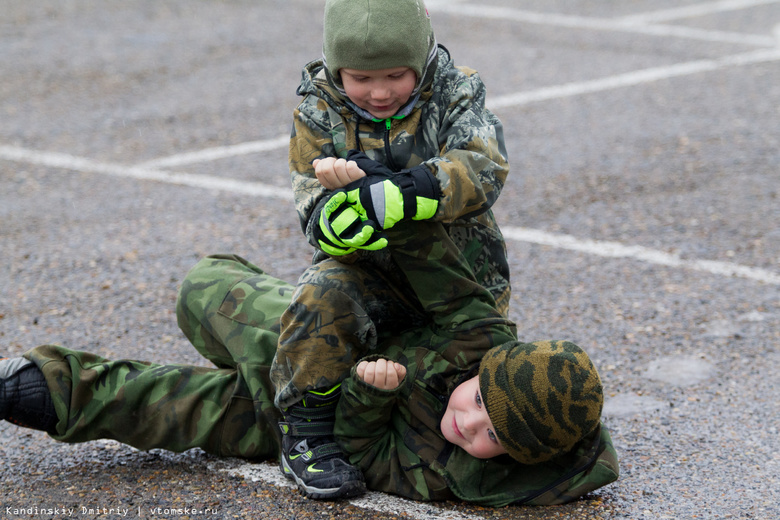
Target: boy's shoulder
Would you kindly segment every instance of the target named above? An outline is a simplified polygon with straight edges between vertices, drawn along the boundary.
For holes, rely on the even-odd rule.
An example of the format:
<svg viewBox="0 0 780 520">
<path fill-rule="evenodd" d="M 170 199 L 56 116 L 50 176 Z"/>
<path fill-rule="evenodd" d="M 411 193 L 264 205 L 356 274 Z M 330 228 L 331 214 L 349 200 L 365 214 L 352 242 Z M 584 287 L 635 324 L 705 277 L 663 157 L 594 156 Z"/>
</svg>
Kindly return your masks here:
<svg viewBox="0 0 780 520">
<path fill-rule="evenodd" d="M 476 69 L 466 65 L 456 64 L 455 59 L 447 48 L 443 45 L 439 44 L 438 49 L 437 76 L 453 76 L 462 75 L 468 77 L 478 73 Z"/>
<path fill-rule="evenodd" d="M 465 76 L 468 77 L 478 74 L 477 70 L 467 66 L 466 66 L 461 65 L 453 67 Z"/>
<path fill-rule="evenodd" d="M 446 98 L 456 95 L 460 97 L 465 95 L 470 97 L 476 95 L 485 88 L 478 71 L 470 66 L 457 64 L 455 62 L 448 50 L 444 47 L 440 45 L 439 50 L 439 58 L 437 69 L 431 89 L 433 98 L 439 97 Z"/>
</svg>

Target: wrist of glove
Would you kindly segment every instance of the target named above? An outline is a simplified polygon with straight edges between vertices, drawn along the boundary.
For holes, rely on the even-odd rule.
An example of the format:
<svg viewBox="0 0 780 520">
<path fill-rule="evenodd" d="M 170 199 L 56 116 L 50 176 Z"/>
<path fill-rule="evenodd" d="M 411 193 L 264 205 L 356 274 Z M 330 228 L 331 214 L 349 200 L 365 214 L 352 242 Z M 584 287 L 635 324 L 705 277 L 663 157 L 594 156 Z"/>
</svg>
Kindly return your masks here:
<svg viewBox="0 0 780 520">
<path fill-rule="evenodd" d="M 349 203 L 346 192 L 342 190 L 336 190 L 329 198 L 320 211 L 314 230 L 314 235 L 321 249 L 326 253 L 333 256 L 341 256 L 349 254 L 359 249 L 370 250 L 378 250 L 387 246 L 388 242 L 386 238 L 379 230 L 374 222 L 367 220 Z"/>
<path fill-rule="evenodd" d="M 366 175 L 372 177 L 389 178 L 393 176 L 394 172 L 389 168 L 383 164 L 370 158 L 363 152 L 358 150 L 352 149 L 347 154 L 345 158 L 348 161 L 354 161 L 360 169 L 364 171 Z"/>
<path fill-rule="evenodd" d="M 347 160 L 354 160 L 368 175 L 351 183 L 344 187 L 349 203 L 368 220 L 373 222 L 382 229 L 389 229 L 402 220 L 424 220 L 432 218 L 437 212 L 441 191 L 438 181 L 428 168 L 421 165 L 395 173 L 380 163 L 369 158 L 362 152 L 351 151 L 347 156 Z"/>
</svg>

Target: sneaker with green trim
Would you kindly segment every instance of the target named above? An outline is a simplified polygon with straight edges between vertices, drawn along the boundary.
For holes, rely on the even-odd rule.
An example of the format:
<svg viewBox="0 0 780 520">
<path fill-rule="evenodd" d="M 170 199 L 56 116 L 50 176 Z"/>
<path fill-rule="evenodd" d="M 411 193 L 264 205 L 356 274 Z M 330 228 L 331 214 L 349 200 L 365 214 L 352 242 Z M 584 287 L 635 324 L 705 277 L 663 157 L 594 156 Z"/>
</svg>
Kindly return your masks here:
<svg viewBox="0 0 780 520">
<path fill-rule="evenodd" d="M 0 358 L 0 420 L 5 420 L 17 425 L 51 433 L 55 433 L 57 418 L 47 383 L 42 373 L 35 364 L 24 358 Z"/>
<path fill-rule="evenodd" d="M 327 392 L 307 392 L 302 402 L 283 411 L 284 421 L 279 423 L 282 434 L 282 451 L 280 459 L 281 470 L 286 477 L 296 482 L 302 494 L 308 498 L 328 500 L 358 496 L 364 493 L 366 489 L 364 479 L 360 470 L 349 463 L 333 436 L 335 409 L 341 389 L 337 387 Z"/>
</svg>

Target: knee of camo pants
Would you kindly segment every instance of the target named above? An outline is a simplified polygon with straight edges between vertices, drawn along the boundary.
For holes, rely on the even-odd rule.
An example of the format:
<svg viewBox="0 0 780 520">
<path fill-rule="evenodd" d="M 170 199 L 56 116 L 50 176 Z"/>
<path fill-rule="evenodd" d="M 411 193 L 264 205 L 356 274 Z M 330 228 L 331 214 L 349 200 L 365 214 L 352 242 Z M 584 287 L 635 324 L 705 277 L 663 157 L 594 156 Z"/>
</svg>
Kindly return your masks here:
<svg viewBox="0 0 780 520">
<path fill-rule="evenodd" d="M 299 401 L 306 391 L 329 389 L 343 380 L 357 360 L 376 348 L 379 326 L 385 330 L 397 330 L 422 322 L 418 306 L 397 288 L 403 286 L 391 282 L 377 270 L 331 260 L 326 260 L 312 266 L 301 276 L 290 306 L 283 315 L 278 349 L 271 371 L 271 377 L 276 389 L 276 405 L 283 409 Z"/>
<path fill-rule="evenodd" d="M 282 330 L 278 349 L 272 367 L 272 379 L 276 388 L 275 402 L 282 410 L 299 401 L 304 393 L 312 390 L 332 388 L 347 376 L 352 366 L 364 352 L 374 347 L 376 343 L 376 328 L 359 303 L 342 292 L 313 285 L 303 285 L 298 288 L 292 304 L 282 318 Z"/>
<path fill-rule="evenodd" d="M 234 367 L 238 363 L 253 363 L 270 366 L 278 341 L 281 315 L 289 305 L 294 287 L 265 273 L 258 267 L 235 255 L 214 255 L 203 259 L 196 264 L 183 280 L 177 302 L 177 317 L 180 328 L 198 351 L 218 367 Z"/>
</svg>

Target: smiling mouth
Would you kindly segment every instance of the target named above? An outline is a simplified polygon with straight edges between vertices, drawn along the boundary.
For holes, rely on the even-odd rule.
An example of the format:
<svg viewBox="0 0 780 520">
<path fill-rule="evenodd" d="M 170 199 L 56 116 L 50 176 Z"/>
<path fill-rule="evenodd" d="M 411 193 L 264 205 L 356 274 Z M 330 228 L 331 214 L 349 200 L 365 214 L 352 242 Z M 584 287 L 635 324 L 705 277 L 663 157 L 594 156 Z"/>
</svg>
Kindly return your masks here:
<svg viewBox="0 0 780 520">
<path fill-rule="evenodd" d="M 460 438 L 466 439 L 460 431 L 457 425 L 454 416 L 452 420 L 452 425 L 453 429 L 457 436 L 462 437 Z"/>
</svg>

